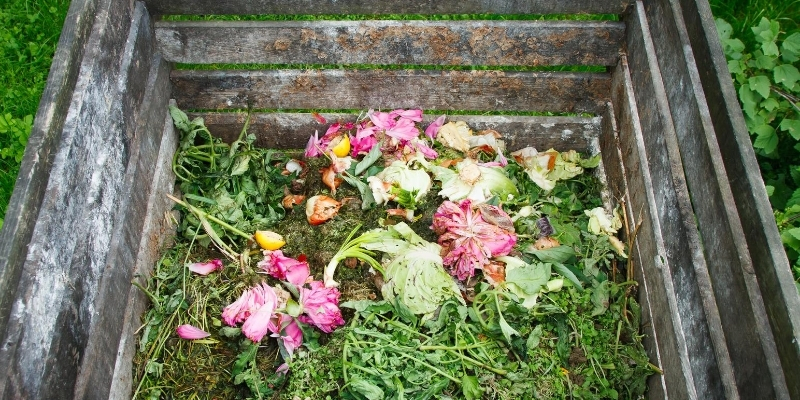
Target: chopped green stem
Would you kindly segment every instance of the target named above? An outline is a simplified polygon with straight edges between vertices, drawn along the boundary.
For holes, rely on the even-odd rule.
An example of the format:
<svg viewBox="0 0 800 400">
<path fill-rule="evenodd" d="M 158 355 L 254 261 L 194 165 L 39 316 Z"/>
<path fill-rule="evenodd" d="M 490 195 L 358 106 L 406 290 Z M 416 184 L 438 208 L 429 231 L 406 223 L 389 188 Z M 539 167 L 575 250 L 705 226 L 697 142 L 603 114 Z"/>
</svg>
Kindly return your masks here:
<svg viewBox="0 0 800 400">
<path fill-rule="evenodd" d="M 460 380 L 448 374 L 440 369 L 433 366 L 429 364 L 414 357 L 408 355 L 404 353 L 399 353 L 400 356 L 414 361 L 430 369 L 457 384 L 459 384 L 462 382 Z"/>
<path fill-rule="evenodd" d="M 207 213 L 185 202 L 170 195 L 166 195 L 172 200 L 188 209 L 191 212 L 198 216 L 209 220 L 216 223 L 226 229 L 237 235 L 249 240 L 252 239 L 252 235 L 250 235 L 236 228 L 214 216 Z"/>
<path fill-rule="evenodd" d="M 482 368 L 487 369 L 500 375 L 506 375 L 508 372 L 502 369 L 498 369 L 483 363 L 468 356 L 464 355 L 457 351 L 450 349 L 445 349 L 449 352 L 457 356 L 463 360 L 471 363 Z"/>
<path fill-rule="evenodd" d="M 477 343 L 477 344 L 458 346 L 429 345 L 425 345 L 419 346 L 419 350 L 461 350 L 474 349 L 484 347 L 489 345 L 489 343 Z"/>
<path fill-rule="evenodd" d="M 160 300 L 159 302 L 158 298 L 142 285 L 134 280 L 131 284 L 140 289 L 151 301 L 156 307 L 160 309 L 161 307 Z"/>
</svg>

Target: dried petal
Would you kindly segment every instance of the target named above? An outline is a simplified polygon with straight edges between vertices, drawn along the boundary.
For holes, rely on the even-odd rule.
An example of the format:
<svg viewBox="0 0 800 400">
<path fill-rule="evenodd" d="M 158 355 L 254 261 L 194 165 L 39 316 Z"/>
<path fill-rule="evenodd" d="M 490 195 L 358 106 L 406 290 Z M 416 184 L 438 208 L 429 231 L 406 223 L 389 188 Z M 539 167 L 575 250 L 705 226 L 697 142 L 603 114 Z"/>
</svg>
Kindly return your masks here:
<svg viewBox="0 0 800 400">
<path fill-rule="evenodd" d="M 192 263 L 188 265 L 188 269 L 193 272 L 202 275 L 207 275 L 215 271 L 223 268 L 223 264 L 221 260 L 215 259 L 208 262 L 202 263 Z"/>
</svg>

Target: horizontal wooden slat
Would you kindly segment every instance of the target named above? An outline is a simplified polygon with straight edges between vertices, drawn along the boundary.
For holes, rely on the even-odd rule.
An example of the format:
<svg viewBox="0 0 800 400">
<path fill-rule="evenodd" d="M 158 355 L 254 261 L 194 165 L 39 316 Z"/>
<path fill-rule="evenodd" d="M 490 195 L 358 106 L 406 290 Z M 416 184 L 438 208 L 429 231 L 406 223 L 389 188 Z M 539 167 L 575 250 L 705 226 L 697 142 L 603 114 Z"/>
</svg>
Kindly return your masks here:
<svg viewBox="0 0 800 400">
<path fill-rule="evenodd" d="M 257 109 L 356 109 L 379 108 L 420 108 L 424 110 L 529 111 L 556 112 L 582 112 L 597 113 L 603 109 L 610 85 L 610 76 L 605 73 L 522 72 L 482 71 L 381 70 L 336 70 L 197 71 L 181 70 L 172 72 L 173 91 L 178 107 L 184 109 L 242 109 L 250 107 Z"/>
<path fill-rule="evenodd" d="M 625 28 L 624 23 L 608 21 L 491 21 L 491 25 L 483 21 L 371 21 L 209 21 L 161 22 L 157 24 L 156 36 L 162 53 L 169 61 L 200 64 L 213 63 L 313 64 L 434 65 L 548 66 L 553 65 L 616 65 Z"/>
<path fill-rule="evenodd" d="M 597 140 L 599 136 L 601 117 L 493 116 L 454 115 L 447 117 L 447 121 L 465 121 L 475 132 L 486 129 L 492 129 L 502 134 L 508 151 L 514 151 L 526 146 L 533 146 L 540 150 L 554 148 L 560 151 L 569 149 L 592 154 L 599 152 Z M 247 133 L 256 135 L 255 145 L 261 147 L 289 149 L 304 148 L 316 130 L 323 134 L 328 125 L 321 124 L 309 113 L 253 113 Z M 190 118 L 203 117 L 206 125 L 214 135 L 229 143 L 235 140 L 239 135 L 246 118 L 246 113 L 189 113 Z M 337 121 L 355 121 L 357 116 L 353 114 L 336 114 L 322 113 L 329 123 Z M 427 126 L 436 116 L 426 115 L 421 126 Z"/>
<path fill-rule="evenodd" d="M 392 1 L 338 0 L 302 0 L 289 2 L 278 0 L 144 0 L 152 14 L 283 14 L 287 15 L 308 14 L 359 14 L 363 15 L 384 14 L 570 14 L 622 14 L 632 2 L 628 0 L 517 0 L 432 0 L 396 2 Z"/>
</svg>

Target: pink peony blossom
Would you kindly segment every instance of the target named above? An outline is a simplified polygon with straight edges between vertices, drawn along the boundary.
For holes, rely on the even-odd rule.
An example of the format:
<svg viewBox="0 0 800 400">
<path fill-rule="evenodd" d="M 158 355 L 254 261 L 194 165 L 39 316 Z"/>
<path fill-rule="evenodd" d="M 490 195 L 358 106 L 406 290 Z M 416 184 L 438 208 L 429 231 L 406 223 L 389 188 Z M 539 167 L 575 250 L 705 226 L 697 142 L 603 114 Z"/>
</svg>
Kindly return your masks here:
<svg viewBox="0 0 800 400">
<path fill-rule="evenodd" d="M 426 128 L 425 133 L 426 136 L 434 140 L 439 130 L 444 123 L 445 119 L 444 114 L 436 119 Z"/>
<path fill-rule="evenodd" d="M 210 333 L 203 331 L 203 330 L 188 324 L 177 326 L 176 331 L 179 337 L 183 339 L 192 340 L 201 339 L 210 336 Z"/>
<path fill-rule="evenodd" d="M 223 309 L 222 318 L 228 325 L 233 326 L 244 321 L 242 331 L 247 337 L 255 342 L 259 342 L 268 331 L 270 322 L 274 312 L 279 306 L 279 300 L 275 291 L 264 282 L 245 291 L 240 298 Z"/>
<path fill-rule="evenodd" d="M 460 280 L 464 280 L 474 275 L 475 269 L 481 269 L 490 262 L 491 257 L 507 255 L 516 243 L 516 237 L 515 233 L 487 221 L 481 214 L 481 209 L 485 209 L 492 214 L 491 220 L 511 218 L 497 206 L 482 205 L 479 209 L 473 208 L 470 200 L 463 200 L 459 203 L 445 200 L 435 213 L 431 228 L 440 235 L 438 243 L 443 246 L 443 261 L 445 266 L 449 268 L 451 274 L 455 276 Z"/>
<path fill-rule="evenodd" d="M 407 119 L 416 122 L 421 122 L 423 118 L 422 117 L 423 111 L 420 109 L 411 109 L 407 110 L 403 109 L 396 109 L 389 113 L 390 117 L 396 118 L 399 117 Z"/>
<path fill-rule="evenodd" d="M 215 259 L 205 263 L 192 263 L 188 265 L 188 269 L 193 272 L 204 276 L 209 274 L 215 271 L 223 268 L 223 262 L 219 259 Z"/>
<path fill-rule="evenodd" d="M 298 319 L 302 322 L 314 325 L 324 332 L 328 333 L 332 332 L 335 328 L 344 324 L 342 314 L 338 306 L 339 298 L 340 294 L 337 288 L 333 287 L 328 288 L 320 281 L 313 281 L 309 284 L 310 288 L 301 287 L 299 290 L 300 297 L 299 302 L 303 309 L 305 315 L 301 315 Z"/>
<path fill-rule="evenodd" d="M 301 256 L 302 260 L 298 260 L 284 256 L 281 250 L 269 251 L 271 250 L 263 250 L 264 259 L 258 263 L 258 267 L 262 269 L 276 279 L 287 281 L 296 286 L 302 285 L 310 275 L 309 266 L 302 254 Z"/>
<path fill-rule="evenodd" d="M 323 154 L 322 150 L 323 150 L 318 134 L 318 131 L 315 131 L 315 135 L 310 137 L 305 149 L 304 156 L 308 158 L 313 157 L 317 157 Z"/>
<path fill-rule="evenodd" d="M 401 118 L 385 130 L 385 134 L 390 137 L 397 139 L 399 141 L 408 141 L 417 138 L 420 132 L 415 123 L 409 119 Z"/>
</svg>

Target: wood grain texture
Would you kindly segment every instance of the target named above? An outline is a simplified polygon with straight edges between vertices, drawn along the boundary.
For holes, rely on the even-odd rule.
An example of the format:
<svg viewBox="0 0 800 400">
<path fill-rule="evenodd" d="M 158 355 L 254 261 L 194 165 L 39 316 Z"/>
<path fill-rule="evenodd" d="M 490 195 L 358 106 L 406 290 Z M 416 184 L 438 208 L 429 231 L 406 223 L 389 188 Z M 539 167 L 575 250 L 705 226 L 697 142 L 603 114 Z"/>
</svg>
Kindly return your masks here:
<svg viewBox="0 0 800 400">
<path fill-rule="evenodd" d="M 529 145 L 541 150 L 552 148 L 559 150 L 572 149 L 593 154 L 598 152 L 596 141 L 599 135 L 600 117 L 547 117 L 452 115 L 447 117 L 447 121 L 465 121 L 475 132 L 487 129 L 495 130 L 504 136 L 507 150 L 514 151 Z M 297 149 L 305 148 L 309 138 L 316 131 L 324 132 L 327 126 L 318 123 L 310 113 L 253 113 L 248 132 L 256 136 L 255 146 L 270 148 Z M 188 113 L 190 118 L 202 117 L 206 125 L 212 133 L 229 143 L 237 139 L 246 119 L 246 113 Z M 355 121 L 356 116 L 352 114 L 336 114 L 322 113 L 329 122 L 338 121 Z M 422 124 L 426 127 L 436 116 L 425 115 Z"/>
<path fill-rule="evenodd" d="M 610 66 L 616 64 L 624 31 L 624 23 L 607 21 L 492 21 L 491 25 L 483 21 L 401 21 L 369 20 L 365 21 L 271 21 L 263 22 L 217 21 L 158 22 L 156 33 L 160 49 L 166 59 L 180 63 L 204 64 L 211 63 L 314 64 L 428 65 L 548 66 L 557 65 L 595 65 Z"/>
<path fill-rule="evenodd" d="M 121 187 L 121 201 L 115 217 L 115 221 L 107 256 L 106 267 L 99 285 L 98 294 L 94 304 L 95 309 L 102 310 L 93 321 L 76 385 L 75 398 L 108 398 L 112 386 L 118 350 L 122 338 L 125 319 L 118 316 L 127 308 L 127 296 L 120 295 L 133 288 L 131 284 L 135 266 L 140 260 L 138 249 L 141 241 L 145 238 L 147 213 L 153 211 L 149 205 L 162 139 L 164 120 L 170 95 L 169 77 L 170 65 L 155 54 L 148 54 L 147 59 L 153 59 L 146 84 L 140 112 L 136 112 L 137 117 L 130 146 L 132 150 Z M 153 37 L 148 15 L 142 14 L 140 40 L 152 45 Z M 132 60 L 139 59 L 141 54 L 133 54 Z M 131 92 L 122 88 L 121 93 Z"/>
<path fill-rule="evenodd" d="M 779 356 L 790 398 L 800 398 L 800 380 L 791 378 L 800 376 L 800 342 L 797 338 L 800 327 L 800 298 L 794 285 L 791 272 L 763 183 L 735 90 L 729 77 L 726 60 L 719 41 L 708 2 L 680 1 L 681 8 L 690 43 L 695 56 L 703 92 L 707 100 L 711 120 L 733 195 L 733 202 L 739 215 L 744 232 L 748 232 L 745 238 L 766 309 L 765 315 L 769 320 Z"/>
<path fill-rule="evenodd" d="M 84 45 L 91 32 L 99 0 L 76 0 L 71 3 L 52 63 L 60 67 L 50 69 L 49 75 L 26 147 L 25 153 L 0 233 L 0 339 L 5 337 L 12 306 L 18 294 L 17 290 L 33 229 L 44 195 L 54 156 L 58 148 L 61 132 L 86 49 Z M 0 398 L 4 398 L 6 374 L 0 378 Z"/>
<path fill-rule="evenodd" d="M 615 117 L 618 122 L 618 146 L 623 167 L 622 172 L 615 174 L 625 180 L 627 191 L 625 210 L 630 230 L 636 233 L 629 256 L 633 263 L 636 281 L 640 284 L 640 301 L 643 312 L 642 323 L 650 333 L 644 338 L 647 351 L 651 361 L 666 373 L 653 376 L 647 381 L 650 398 L 698 399 L 690 359 L 694 355 L 689 352 L 678 304 L 677 292 L 672 282 L 670 261 L 666 256 L 667 252 L 666 245 L 667 238 L 663 235 L 656 198 L 660 193 L 656 190 L 661 182 L 655 182 L 650 172 L 651 168 L 645 147 L 644 133 L 639 116 L 639 110 L 626 57 L 623 56 L 613 74 L 612 95 Z M 604 152 L 609 148 L 613 151 L 613 147 L 605 145 Z M 606 167 L 611 175 L 614 169 Z M 633 232 L 626 232 L 630 237 Z"/>
<path fill-rule="evenodd" d="M 734 207 L 720 207 L 721 204 L 734 204 L 733 197 L 701 85 L 696 62 L 688 40 L 688 36 L 678 4 L 670 4 L 670 0 L 657 0 L 648 3 L 645 8 L 651 31 L 656 36 L 674 38 L 668 41 L 653 41 L 664 83 L 681 156 L 684 161 L 684 172 L 703 244 L 703 248 L 727 344 L 731 354 L 738 394 L 743 398 L 789 398 L 771 331 L 766 320 L 766 312 L 747 248 L 740 218 Z M 751 346 L 740 346 L 749 342 Z M 751 329 L 738 329 L 745 326 Z"/>
<path fill-rule="evenodd" d="M 51 169 L 43 201 L 34 228 L 20 280 L 17 298 L 13 306 L 0 356 L 0 362 L 5 372 L 1 398 L 46 398 L 50 399 L 102 397 L 89 392 L 76 391 L 76 380 L 83 361 L 87 344 L 99 337 L 90 337 L 99 313 L 113 312 L 113 308 L 105 310 L 97 309 L 95 302 L 102 296 L 100 282 L 105 274 L 108 253 L 120 205 L 128 202 L 124 197 L 125 171 L 131 156 L 136 117 L 143 100 L 144 85 L 149 75 L 153 46 L 139 23 L 132 24 L 133 4 L 108 1 L 98 4 L 92 32 L 85 44 L 86 49 Z M 143 6 L 139 5 L 139 22 L 149 18 Z M 111 352 L 106 358 L 87 360 L 99 365 L 116 354 Z"/>
<path fill-rule="evenodd" d="M 168 114 L 167 110 L 163 109 L 155 114 L 162 114 L 162 129 L 157 159 L 155 161 L 152 176 L 147 179 L 151 184 L 141 234 L 141 240 L 136 251 L 136 261 L 132 280 L 146 287 L 155 266 L 161 256 L 161 252 L 169 243 L 175 232 L 175 226 L 169 218 L 174 203 L 165 196 L 174 192 L 176 179 L 172 169 L 172 160 L 178 144 L 178 136 L 174 129 L 172 118 Z M 123 328 L 113 372 L 112 384 L 107 399 L 112 400 L 129 400 L 138 382 L 134 382 L 133 369 L 133 360 L 137 352 L 137 332 L 150 301 L 144 293 L 137 287 L 131 285 L 127 292 L 127 304 L 124 308 L 124 317 Z"/>
<path fill-rule="evenodd" d="M 181 70 L 172 72 L 173 91 L 178 107 L 185 110 L 242 109 L 314 109 L 421 108 L 425 110 L 527 111 L 576 112 L 596 113 L 601 111 L 608 96 L 610 81 L 609 74 L 603 73 L 467 71 L 394 70 L 332 70 L 197 71 Z"/>
<path fill-rule="evenodd" d="M 365 15 L 388 14 L 574 14 L 621 14 L 631 5 L 631 0 L 563 0 L 559 1 L 543 0 L 426 0 L 410 2 L 380 2 L 360 0 L 302 0 L 290 2 L 275 0 L 145 0 L 150 13 L 159 14 L 280 14 L 288 15 L 305 14 L 358 14 Z"/>
<path fill-rule="evenodd" d="M 646 153 L 654 186 L 656 204 L 663 237 L 668 238 L 665 242 L 665 254 L 677 300 L 677 315 L 684 332 L 697 397 L 703 399 L 728 397 L 737 398 L 732 366 L 710 279 L 683 172 L 683 167 L 671 114 L 648 25 L 641 2 L 637 2 L 637 7 L 627 20 L 628 24 L 627 54 L 643 133 Z"/>
</svg>

